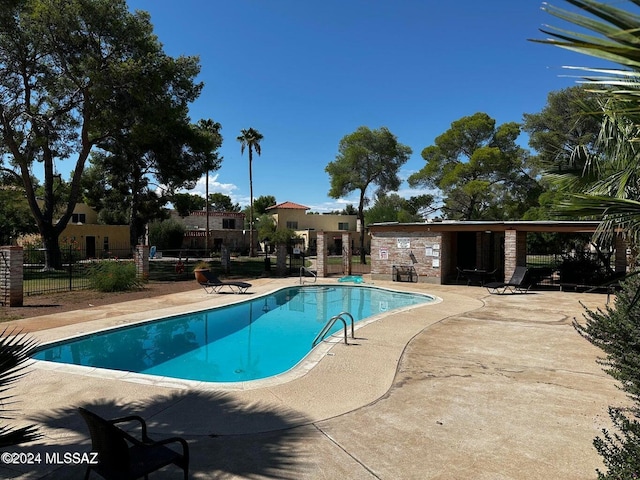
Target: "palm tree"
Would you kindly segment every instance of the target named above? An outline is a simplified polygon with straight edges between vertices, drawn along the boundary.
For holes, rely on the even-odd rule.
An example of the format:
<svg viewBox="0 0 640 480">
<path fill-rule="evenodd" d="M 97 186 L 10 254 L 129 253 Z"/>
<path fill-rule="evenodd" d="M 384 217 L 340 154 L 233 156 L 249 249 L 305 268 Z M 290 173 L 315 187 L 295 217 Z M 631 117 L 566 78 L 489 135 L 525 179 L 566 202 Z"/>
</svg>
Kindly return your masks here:
<svg viewBox="0 0 640 480">
<path fill-rule="evenodd" d="M 632 244 L 637 247 L 640 243 L 640 195 L 638 171 L 640 158 L 640 15 L 594 0 L 566 0 L 591 16 L 584 15 L 546 5 L 545 9 L 551 14 L 582 28 L 580 33 L 552 27 L 542 31 L 552 38 L 540 41 L 618 64 L 622 68 L 575 68 L 584 71 L 583 80 L 592 90 L 601 93 L 603 118 L 597 155 L 587 161 L 582 175 L 589 178 L 581 193 L 572 195 L 564 210 L 578 215 L 592 215 L 601 218 L 600 235 L 612 236 L 617 228 L 625 231 Z M 611 433 L 603 428 L 603 436 L 594 439 L 594 445 L 608 470 L 604 473 L 598 470 L 598 478 L 602 480 L 635 477 L 640 468 L 640 417 L 638 380 L 640 376 L 640 366 L 638 350 L 638 333 L 640 329 L 640 315 L 638 311 L 639 285 L 636 278 L 625 282 L 623 293 L 617 297 L 615 307 L 588 313 L 586 327 L 573 323 L 583 336 L 606 353 L 606 358 L 602 360 L 606 372 L 621 383 L 621 388 L 636 405 L 626 409 L 609 407 L 609 415 L 618 432 Z M 640 7 L 640 0 L 630 1 Z"/>
<path fill-rule="evenodd" d="M 222 137 L 220 131 L 222 127 L 221 124 L 210 119 L 202 119 L 198 121 L 197 127 L 209 135 L 212 141 L 213 150 L 205 152 L 206 158 L 205 201 L 206 223 L 206 238 L 205 242 L 206 254 L 208 257 L 210 254 L 210 237 L 209 214 L 209 174 L 210 170 L 220 168 L 222 158 L 214 151 L 222 145 Z"/>
<path fill-rule="evenodd" d="M 584 188 L 582 193 L 572 195 L 569 201 L 563 205 L 563 211 L 571 214 L 596 216 L 601 218 L 600 235 L 611 236 L 617 227 L 626 231 L 631 242 L 637 245 L 640 240 L 640 192 L 631 187 L 637 177 L 635 173 L 639 157 L 638 152 L 640 125 L 640 35 L 638 15 L 622 9 L 594 0 L 566 0 L 571 4 L 589 15 L 562 9 L 546 4 L 543 8 L 552 15 L 575 25 L 594 34 L 573 32 L 562 28 L 550 27 L 541 31 L 551 37 L 547 39 L 534 41 L 553 45 L 621 65 L 621 68 L 566 67 L 583 73 L 583 81 L 591 91 L 601 94 L 603 119 L 600 143 L 600 155 L 593 158 L 585 167 L 583 175 L 597 178 Z M 639 1 L 633 0 L 633 4 L 640 5 Z"/>
<path fill-rule="evenodd" d="M 253 196 L 252 173 L 252 164 L 253 150 L 260 156 L 261 152 L 260 142 L 263 138 L 263 135 L 253 128 L 241 129 L 241 135 L 236 138 L 241 144 L 241 154 L 244 153 L 245 148 L 248 148 L 249 156 L 249 173 L 250 195 L 250 216 L 249 220 L 250 242 L 250 256 L 255 257 L 255 250 L 253 238 Z"/>
</svg>

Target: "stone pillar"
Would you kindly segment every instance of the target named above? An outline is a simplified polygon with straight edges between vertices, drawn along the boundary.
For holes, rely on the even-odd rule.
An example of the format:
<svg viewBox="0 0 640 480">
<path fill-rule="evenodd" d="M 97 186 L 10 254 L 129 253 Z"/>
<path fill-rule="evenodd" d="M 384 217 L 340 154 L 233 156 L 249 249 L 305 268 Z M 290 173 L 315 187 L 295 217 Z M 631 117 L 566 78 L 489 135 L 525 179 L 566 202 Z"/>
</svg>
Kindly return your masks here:
<svg viewBox="0 0 640 480">
<path fill-rule="evenodd" d="M 230 252 L 228 246 L 222 243 L 221 248 L 221 265 L 223 273 L 228 274 L 230 273 Z"/>
<path fill-rule="evenodd" d="M 504 273 L 505 281 L 508 281 L 514 273 L 516 266 L 526 266 L 526 232 L 522 232 L 514 230 L 505 230 L 504 252 L 505 256 L 504 263 Z"/>
<path fill-rule="evenodd" d="M 286 276 L 287 272 L 287 267 L 286 263 L 287 257 L 287 249 L 286 245 L 282 244 L 278 244 L 276 247 L 276 274 L 281 277 Z"/>
<path fill-rule="evenodd" d="M 326 277 L 328 256 L 327 251 L 327 237 L 325 232 L 319 231 L 317 234 L 317 258 L 316 262 L 317 276 L 320 277 Z"/>
<path fill-rule="evenodd" d="M 352 236 L 350 232 L 346 232 L 342 234 L 342 255 L 343 271 L 344 275 L 351 275 L 352 271 L 351 267 L 352 247 Z"/>
<path fill-rule="evenodd" d="M 615 273 L 622 273 L 626 272 L 627 268 L 627 257 L 626 253 L 627 249 L 627 244 L 622 235 L 618 233 L 615 238 Z"/>
<path fill-rule="evenodd" d="M 24 293 L 23 288 L 23 248 L 18 246 L 2 246 L 0 249 L 0 302 L 11 307 L 19 307 L 23 306 Z"/>
<path fill-rule="evenodd" d="M 485 268 L 483 255 L 484 253 L 483 236 L 483 232 L 476 232 L 475 238 L 476 250 L 475 268 L 481 269 Z"/>
<path fill-rule="evenodd" d="M 150 247 L 147 245 L 137 245 L 136 248 L 135 262 L 136 268 L 136 275 L 139 279 L 143 279 L 146 282 L 149 278 L 149 259 Z"/>
</svg>

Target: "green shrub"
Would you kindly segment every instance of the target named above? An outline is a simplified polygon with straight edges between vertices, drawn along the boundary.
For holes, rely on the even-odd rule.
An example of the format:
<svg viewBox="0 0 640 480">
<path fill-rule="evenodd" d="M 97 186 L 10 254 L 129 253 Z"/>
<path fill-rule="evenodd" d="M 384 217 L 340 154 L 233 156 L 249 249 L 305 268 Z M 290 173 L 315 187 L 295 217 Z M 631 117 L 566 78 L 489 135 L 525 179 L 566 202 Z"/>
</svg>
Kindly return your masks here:
<svg viewBox="0 0 640 480">
<path fill-rule="evenodd" d="M 635 275 L 624 282 L 622 291 L 617 295 L 615 307 L 606 306 L 604 310 L 589 311 L 585 314 L 586 322 L 583 326 L 574 321 L 574 325 L 580 334 L 606 354 L 601 361 L 607 373 L 619 382 L 621 389 L 626 392 L 633 405 L 626 408 L 611 406 L 608 412 L 616 431 L 602 430 L 602 436 L 594 439 L 594 445 L 603 460 L 608 472 L 598 472 L 598 479 L 604 480 L 640 479 L 640 302 L 638 296 L 640 289 L 640 276 Z"/>
<path fill-rule="evenodd" d="M 101 261 L 93 264 L 89 270 L 89 284 L 90 288 L 103 292 L 107 292 L 126 291 L 141 287 L 141 283 L 137 277 L 135 264 L 131 262 L 109 261 Z"/>
</svg>

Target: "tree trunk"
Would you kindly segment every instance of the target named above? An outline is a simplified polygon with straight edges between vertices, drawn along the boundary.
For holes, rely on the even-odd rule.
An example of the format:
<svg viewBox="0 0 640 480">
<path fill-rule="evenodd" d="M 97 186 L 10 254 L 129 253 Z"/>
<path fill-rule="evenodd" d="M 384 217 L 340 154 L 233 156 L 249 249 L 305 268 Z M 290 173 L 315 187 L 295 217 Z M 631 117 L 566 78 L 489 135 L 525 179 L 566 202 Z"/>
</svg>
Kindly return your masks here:
<svg viewBox="0 0 640 480">
<path fill-rule="evenodd" d="M 135 248 L 138 242 L 138 223 L 137 219 L 139 207 L 139 195 L 140 183 L 139 179 L 141 175 L 140 169 L 137 167 L 137 163 L 131 163 L 134 165 L 133 182 L 131 190 L 132 195 L 131 199 L 130 216 L 129 222 L 130 232 L 130 248 Z M 136 160 L 132 160 L 132 162 Z"/>
<path fill-rule="evenodd" d="M 253 231 L 253 198 L 252 175 L 252 148 L 253 147 L 249 146 L 249 169 L 250 191 L 250 217 L 249 222 L 250 238 L 249 237 L 250 244 L 250 257 L 255 257 L 255 250 L 253 238 L 254 238 Z"/>
<path fill-rule="evenodd" d="M 364 225 L 364 191 L 365 190 L 361 191 L 359 204 L 358 211 L 358 218 L 360 222 L 360 265 L 366 265 L 366 253 L 364 247 L 365 230 Z"/>
<path fill-rule="evenodd" d="M 51 270 L 58 270 L 62 269 L 62 264 L 61 253 L 59 245 L 59 233 L 56 228 L 49 225 L 45 225 L 41 230 L 41 235 L 43 242 L 45 257 L 45 263 L 44 270 L 48 271 Z"/>
</svg>

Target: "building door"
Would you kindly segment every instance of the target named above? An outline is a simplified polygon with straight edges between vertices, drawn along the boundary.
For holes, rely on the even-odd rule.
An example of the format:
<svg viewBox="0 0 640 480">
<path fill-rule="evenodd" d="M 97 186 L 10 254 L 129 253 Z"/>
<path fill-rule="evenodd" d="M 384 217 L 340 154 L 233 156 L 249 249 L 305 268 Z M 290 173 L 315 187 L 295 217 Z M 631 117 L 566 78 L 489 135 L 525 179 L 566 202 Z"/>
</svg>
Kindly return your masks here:
<svg viewBox="0 0 640 480">
<path fill-rule="evenodd" d="M 479 267 L 477 264 L 476 247 L 476 232 L 457 232 L 457 267 L 461 269 L 474 269 Z"/>
<path fill-rule="evenodd" d="M 86 258 L 96 258 L 96 248 L 95 237 L 93 236 L 87 236 L 86 239 Z"/>
</svg>

